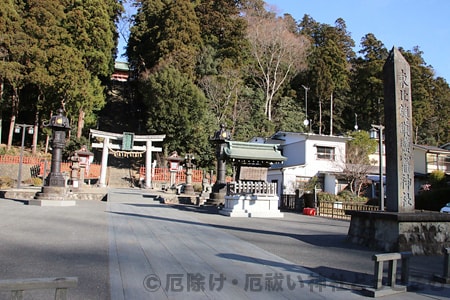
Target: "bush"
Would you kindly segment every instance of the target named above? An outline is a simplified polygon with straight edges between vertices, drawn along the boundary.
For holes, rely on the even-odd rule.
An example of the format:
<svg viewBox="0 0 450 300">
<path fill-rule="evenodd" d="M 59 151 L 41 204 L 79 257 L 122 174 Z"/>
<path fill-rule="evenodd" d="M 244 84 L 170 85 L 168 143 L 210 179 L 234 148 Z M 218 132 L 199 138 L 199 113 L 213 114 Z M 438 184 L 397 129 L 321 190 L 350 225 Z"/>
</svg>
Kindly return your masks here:
<svg viewBox="0 0 450 300">
<path fill-rule="evenodd" d="M 193 188 L 195 192 L 202 192 L 202 185 L 200 184 L 193 184 Z"/>
<path fill-rule="evenodd" d="M 352 202 L 365 203 L 369 200 L 365 197 L 361 197 L 355 195 L 349 191 L 344 190 L 337 195 L 333 195 L 328 193 L 322 192 L 318 193 L 317 198 L 318 196 L 318 201 L 331 202 L 337 202 L 335 201 L 344 202 Z"/>
<path fill-rule="evenodd" d="M 317 198 L 319 202 L 323 201 L 324 202 L 331 202 L 340 201 L 338 196 L 337 195 L 333 195 L 325 192 L 320 192 L 317 194 Z"/>
<path fill-rule="evenodd" d="M 41 178 L 37 177 L 34 177 L 30 179 L 31 185 L 36 186 L 42 186 L 43 184 L 43 180 Z"/>
<path fill-rule="evenodd" d="M 443 187 L 445 186 L 446 182 L 446 177 L 445 173 L 441 170 L 436 170 L 431 173 L 429 178 L 432 190 L 433 189 Z"/>
<path fill-rule="evenodd" d="M 13 185 L 14 184 L 14 180 L 12 178 L 8 177 L 0 177 L 0 188 L 11 188 Z"/>
</svg>

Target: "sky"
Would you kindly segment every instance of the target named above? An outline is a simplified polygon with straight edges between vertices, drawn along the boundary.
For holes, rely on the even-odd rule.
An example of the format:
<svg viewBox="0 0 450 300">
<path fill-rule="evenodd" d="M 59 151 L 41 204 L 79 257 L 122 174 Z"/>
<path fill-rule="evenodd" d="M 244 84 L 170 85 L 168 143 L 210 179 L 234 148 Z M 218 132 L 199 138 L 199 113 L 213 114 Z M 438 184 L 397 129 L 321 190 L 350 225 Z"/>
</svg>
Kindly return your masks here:
<svg viewBox="0 0 450 300">
<path fill-rule="evenodd" d="M 336 19 L 341 18 L 345 21 L 347 28 L 355 42 L 355 51 L 359 51 L 360 41 L 366 34 L 371 33 L 384 44 L 389 51 L 393 47 L 401 47 L 406 50 L 412 50 L 415 46 L 419 46 L 426 64 L 432 66 L 436 76 L 443 77 L 450 84 L 450 0 L 266 0 L 267 5 L 276 6 L 276 10 L 279 14 L 290 13 L 295 20 L 300 21 L 306 13 L 319 23 L 334 25 Z M 118 61 L 127 60 L 120 56 L 125 44 L 123 40 L 119 40 L 119 52 Z"/>
<path fill-rule="evenodd" d="M 307 14 L 319 23 L 334 25 L 336 19 L 341 18 L 345 21 L 347 28 L 355 42 L 355 51 L 360 50 L 360 41 L 366 34 L 371 33 L 389 50 L 393 47 L 401 47 L 406 50 L 412 50 L 416 45 L 423 52 L 422 57 L 427 65 L 432 66 L 436 76 L 443 77 L 450 84 L 450 0 L 444 0 L 277 0 L 265 0 L 268 4 L 276 6 L 276 12 L 280 14 L 289 13 L 298 22 Z"/>
</svg>

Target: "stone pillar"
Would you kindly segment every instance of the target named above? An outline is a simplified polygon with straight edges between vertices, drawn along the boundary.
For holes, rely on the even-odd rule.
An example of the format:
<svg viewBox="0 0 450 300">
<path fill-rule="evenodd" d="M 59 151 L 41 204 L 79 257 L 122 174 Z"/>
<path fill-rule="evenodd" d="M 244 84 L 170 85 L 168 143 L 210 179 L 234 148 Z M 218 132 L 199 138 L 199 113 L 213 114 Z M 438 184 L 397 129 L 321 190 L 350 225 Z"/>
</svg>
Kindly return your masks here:
<svg viewBox="0 0 450 300">
<path fill-rule="evenodd" d="M 109 143 L 109 139 L 108 137 L 104 137 L 103 144 L 102 157 L 101 166 L 101 170 L 99 182 L 99 186 L 102 187 L 106 187 L 106 179 L 108 160 L 109 149 L 108 147 Z"/>
<path fill-rule="evenodd" d="M 152 173 L 152 148 L 152 141 L 148 140 L 146 142 L 146 151 L 145 168 L 146 172 L 145 173 L 145 188 L 152 188 L 152 177 L 151 179 Z"/>
<path fill-rule="evenodd" d="M 384 75 L 384 103 L 385 119 L 386 171 L 386 207 L 387 211 L 396 212 L 410 212 L 414 210 L 414 173 L 413 150 L 412 107 L 410 72 L 410 66 L 395 46 L 391 51 L 383 69 Z"/>
</svg>

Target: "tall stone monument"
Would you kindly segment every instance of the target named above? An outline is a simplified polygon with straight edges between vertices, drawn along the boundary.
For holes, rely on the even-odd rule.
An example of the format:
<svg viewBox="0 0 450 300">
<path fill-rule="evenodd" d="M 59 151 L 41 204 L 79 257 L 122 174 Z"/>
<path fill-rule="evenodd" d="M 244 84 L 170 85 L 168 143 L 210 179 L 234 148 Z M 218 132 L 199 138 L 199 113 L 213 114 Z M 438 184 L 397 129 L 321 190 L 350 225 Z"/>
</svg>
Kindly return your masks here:
<svg viewBox="0 0 450 300">
<path fill-rule="evenodd" d="M 409 64 L 401 54 L 398 49 L 394 47 L 391 51 L 383 69 L 384 77 L 384 98 L 385 120 L 385 128 L 386 166 L 386 192 L 387 198 L 386 207 L 387 211 L 396 212 L 410 212 L 414 211 L 414 177 L 412 117 L 412 104 L 411 91 L 410 68 Z"/>
<path fill-rule="evenodd" d="M 385 140 L 386 150 L 386 211 L 347 211 L 351 216 L 351 221 L 348 233 L 348 237 L 350 241 L 383 251 L 410 251 L 414 254 L 442 254 L 443 249 L 450 246 L 450 215 L 436 212 L 415 211 L 414 195 L 414 169 L 412 136 L 412 107 L 410 69 L 409 65 L 397 48 L 393 47 L 383 67 L 384 79 Z"/>
</svg>

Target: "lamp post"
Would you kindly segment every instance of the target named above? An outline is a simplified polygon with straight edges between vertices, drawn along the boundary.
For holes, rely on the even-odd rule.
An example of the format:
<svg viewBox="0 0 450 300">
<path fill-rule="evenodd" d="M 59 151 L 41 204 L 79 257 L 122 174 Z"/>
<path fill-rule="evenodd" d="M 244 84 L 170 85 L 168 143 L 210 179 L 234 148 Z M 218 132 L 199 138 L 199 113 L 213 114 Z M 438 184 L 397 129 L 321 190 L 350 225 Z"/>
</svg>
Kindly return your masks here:
<svg viewBox="0 0 450 300">
<path fill-rule="evenodd" d="M 308 116 L 307 105 L 308 100 L 307 98 L 308 92 L 310 88 L 305 86 L 306 85 L 302 85 L 303 89 L 304 87 L 305 93 L 305 120 L 303 122 L 304 126 L 308 126 L 309 122 Z"/>
<path fill-rule="evenodd" d="M 23 157 L 24 147 L 25 135 L 25 131 L 28 127 L 28 131 L 29 135 L 34 133 L 34 128 L 33 130 L 34 125 L 22 124 L 16 124 L 15 127 L 14 132 L 16 133 L 20 133 L 22 129 L 21 149 L 20 151 L 19 166 L 17 184 L 17 188 L 21 188 L 22 172 Z"/>
<path fill-rule="evenodd" d="M 379 164 L 380 184 L 380 210 L 384 212 L 384 188 L 383 167 L 383 132 L 384 126 L 380 125 L 375 125 L 371 124 L 372 128 L 370 131 L 370 136 L 373 140 L 378 138 L 379 142 Z"/>
</svg>

